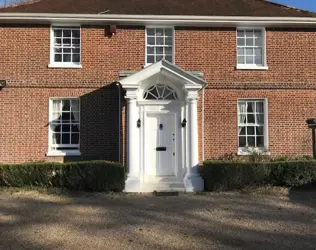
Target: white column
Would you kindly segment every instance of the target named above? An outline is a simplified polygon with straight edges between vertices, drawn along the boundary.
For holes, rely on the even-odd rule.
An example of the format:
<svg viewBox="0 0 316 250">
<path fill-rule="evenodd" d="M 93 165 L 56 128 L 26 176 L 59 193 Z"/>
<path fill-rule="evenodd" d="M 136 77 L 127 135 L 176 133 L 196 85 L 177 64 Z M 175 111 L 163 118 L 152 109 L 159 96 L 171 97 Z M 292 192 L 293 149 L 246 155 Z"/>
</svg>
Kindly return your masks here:
<svg viewBox="0 0 316 250">
<path fill-rule="evenodd" d="M 139 145 L 137 125 L 138 115 L 136 101 L 136 99 L 128 98 L 127 101 L 127 157 L 127 161 L 128 175 L 127 179 L 125 183 L 125 192 L 139 192 L 140 188 L 139 171 Z"/>
<path fill-rule="evenodd" d="M 184 179 L 185 188 L 187 192 L 196 192 L 204 190 L 204 183 L 203 179 L 199 175 L 198 169 L 199 167 L 199 156 L 198 133 L 198 126 L 197 103 L 197 98 L 187 99 L 188 115 L 188 137 L 187 150 L 188 158 L 187 173 Z"/>
</svg>

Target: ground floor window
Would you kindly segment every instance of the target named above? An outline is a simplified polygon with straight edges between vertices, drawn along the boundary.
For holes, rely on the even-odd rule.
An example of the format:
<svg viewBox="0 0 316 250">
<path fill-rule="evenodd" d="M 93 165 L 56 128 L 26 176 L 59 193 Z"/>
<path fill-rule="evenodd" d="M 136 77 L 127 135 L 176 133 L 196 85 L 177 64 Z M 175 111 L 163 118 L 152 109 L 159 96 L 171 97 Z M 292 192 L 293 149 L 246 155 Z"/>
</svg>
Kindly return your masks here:
<svg viewBox="0 0 316 250">
<path fill-rule="evenodd" d="M 50 142 L 50 151 L 60 151 L 64 152 L 75 151 L 79 151 L 80 147 L 80 105 L 79 98 L 51 98 L 50 101 L 50 115 L 49 113 L 50 121 L 49 120 L 50 127 L 50 136 L 49 140 Z"/>
<path fill-rule="evenodd" d="M 238 129 L 239 149 L 250 148 L 248 147 L 262 149 L 266 148 L 266 140 L 267 142 L 266 133 L 266 119 L 267 115 L 266 106 L 266 101 L 263 99 L 242 99 L 238 101 Z"/>
</svg>

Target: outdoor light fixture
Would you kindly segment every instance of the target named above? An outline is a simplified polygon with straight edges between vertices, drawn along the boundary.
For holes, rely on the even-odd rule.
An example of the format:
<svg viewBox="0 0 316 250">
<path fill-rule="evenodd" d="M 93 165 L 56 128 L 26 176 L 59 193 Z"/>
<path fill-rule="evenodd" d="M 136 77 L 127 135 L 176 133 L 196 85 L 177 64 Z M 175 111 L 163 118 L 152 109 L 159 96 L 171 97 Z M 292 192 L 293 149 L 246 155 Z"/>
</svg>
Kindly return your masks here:
<svg viewBox="0 0 316 250">
<path fill-rule="evenodd" d="M 313 158 L 316 159 L 316 144 L 315 135 L 316 123 L 316 119 L 315 119 L 311 118 L 313 119 L 307 119 L 306 122 L 309 128 L 312 129 L 312 146 L 313 154 Z"/>
<path fill-rule="evenodd" d="M 137 128 L 140 128 L 141 126 L 141 120 L 139 118 L 137 121 Z"/>
<path fill-rule="evenodd" d="M 6 80 L 0 80 L 0 90 L 1 90 L 5 87 L 7 86 Z"/>
<path fill-rule="evenodd" d="M 181 124 L 183 128 L 186 127 L 187 122 L 188 121 L 184 118 Z"/>
</svg>

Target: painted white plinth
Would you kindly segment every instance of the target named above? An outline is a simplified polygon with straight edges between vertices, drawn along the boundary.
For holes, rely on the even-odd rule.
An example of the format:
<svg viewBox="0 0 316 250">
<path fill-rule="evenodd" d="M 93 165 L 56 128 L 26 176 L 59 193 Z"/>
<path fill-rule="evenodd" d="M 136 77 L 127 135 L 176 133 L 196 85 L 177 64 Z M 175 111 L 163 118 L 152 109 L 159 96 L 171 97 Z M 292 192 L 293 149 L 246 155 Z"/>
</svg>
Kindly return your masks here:
<svg viewBox="0 0 316 250">
<path fill-rule="evenodd" d="M 125 190 L 123 191 L 128 192 L 137 192 L 135 193 L 141 192 L 140 182 L 139 178 L 131 176 L 129 176 L 126 181 L 125 184 Z"/>
<path fill-rule="evenodd" d="M 186 175 L 184 179 L 184 184 L 186 192 L 200 192 L 204 191 L 204 181 L 202 177 L 198 175 Z"/>
</svg>

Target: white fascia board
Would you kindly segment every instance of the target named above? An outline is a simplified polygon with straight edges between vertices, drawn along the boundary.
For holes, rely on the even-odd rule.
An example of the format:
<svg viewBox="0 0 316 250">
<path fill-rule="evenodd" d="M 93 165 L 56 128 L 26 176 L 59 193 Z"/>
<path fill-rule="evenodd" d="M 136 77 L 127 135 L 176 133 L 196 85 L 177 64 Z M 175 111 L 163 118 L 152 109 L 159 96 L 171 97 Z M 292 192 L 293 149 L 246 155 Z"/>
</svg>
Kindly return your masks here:
<svg viewBox="0 0 316 250">
<path fill-rule="evenodd" d="M 60 14 L 38 13 L 0 13 L 0 22 L 5 23 L 59 23 L 59 22 L 87 24 L 104 24 L 109 23 L 127 25 L 125 24 L 134 25 L 158 25 L 189 26 L 218 26 L 222 27 L 237 26 L 254 26 L 277 27 L 303 27 L 316 26 L 316 18 L 312 17 L 261 17 L 239 16 L 195 16 L 173 15 L 127 15 L 105 14 Z"/>
</svg>

